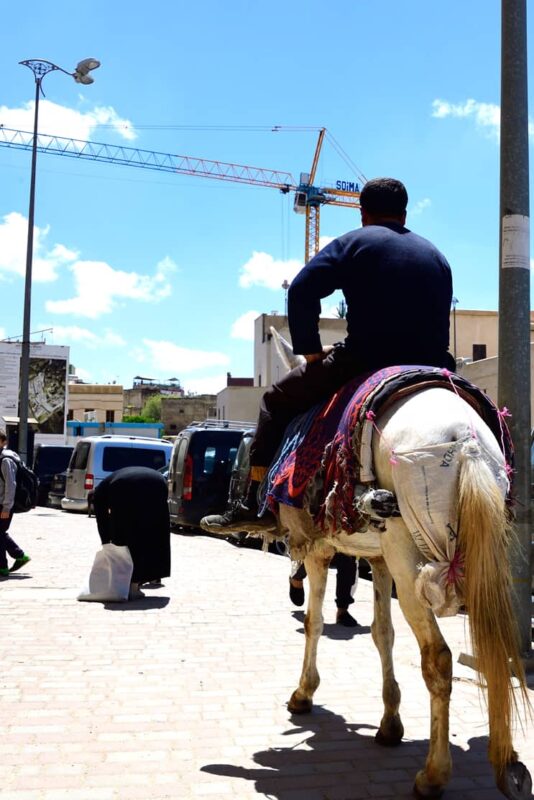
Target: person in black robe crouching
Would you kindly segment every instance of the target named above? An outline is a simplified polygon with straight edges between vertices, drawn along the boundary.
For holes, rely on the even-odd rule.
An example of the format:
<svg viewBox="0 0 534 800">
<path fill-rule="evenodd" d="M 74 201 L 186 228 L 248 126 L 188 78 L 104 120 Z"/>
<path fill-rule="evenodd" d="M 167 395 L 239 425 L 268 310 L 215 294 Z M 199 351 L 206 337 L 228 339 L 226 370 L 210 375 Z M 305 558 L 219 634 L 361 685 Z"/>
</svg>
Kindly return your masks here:
<svg viewBox="0 0 534 800">
<path fill-rule="evenodd" d="M 93 501 L 98 530 L 102 544 L 110 543 L 128 546 L 133 560 L 133 572 L 131 580 L 130 598 L 143 596 L 139 589 L 140 584 L 152 582 L 170 576 L 171 557 L 170 552 L 170 525 L 167 482 L 161 474 L 150 468 L 133 466 L 120 469 L 106 477 L 95 489 Z"/>
</svg>

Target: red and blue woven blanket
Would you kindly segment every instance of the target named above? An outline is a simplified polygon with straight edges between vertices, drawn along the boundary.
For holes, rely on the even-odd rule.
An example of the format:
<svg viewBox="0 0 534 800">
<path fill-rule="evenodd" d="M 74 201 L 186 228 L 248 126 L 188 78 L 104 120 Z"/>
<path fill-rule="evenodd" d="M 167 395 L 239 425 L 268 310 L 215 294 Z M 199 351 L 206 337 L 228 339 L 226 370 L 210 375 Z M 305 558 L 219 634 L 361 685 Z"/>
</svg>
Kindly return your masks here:
<svg viewBox="0 0 534 800">
<path fill-rule="evenodd" d="M 315 520 L 322 528 L 340 527 L 346 531 L 357 530 L 361 520 L 354 507 L 354 488 L 359 483 L 358 438 L 363 420 L 369 413 L 376 415 L 386 402 L 393 402 L 398 393 L 404 394 L 432 386 L 439 386 L 456 392 L 472 405 L 492 430 L 503 450 L 508 464 L 512 467 L 513 453 L 511 439 L 506 425 L 496 406 L 482 391 L 465 379 L 445 369 L 407 365 L 387 367 L 374 373 L 356 377 L 346 384 L 328 401 L 314 406 L 310 411 L 295 418 L 288 427 L 283 441 L 269 472 L 266 494 L 266 504 L 273 510 L 277 510 L 279 504 L 302 508 L 307 505 Z M 327 521 L 325 499 L 335 486 L 335 496 L 330 498 Z M 336 519 L 332 519 L 332 500 Z M 313 492 L 307 491 L 314 481 Z M 311 503 L 310 494 L 316 495 Z"/>
</svg>

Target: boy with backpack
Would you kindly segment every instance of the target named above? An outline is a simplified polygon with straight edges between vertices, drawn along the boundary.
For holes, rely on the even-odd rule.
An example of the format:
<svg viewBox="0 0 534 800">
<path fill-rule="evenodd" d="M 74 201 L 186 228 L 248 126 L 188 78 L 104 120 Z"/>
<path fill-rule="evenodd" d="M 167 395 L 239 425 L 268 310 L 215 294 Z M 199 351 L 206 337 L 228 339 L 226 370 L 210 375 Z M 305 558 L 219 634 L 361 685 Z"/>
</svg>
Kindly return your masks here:
<svg viewBox="0 0 534 800">
<path fill-rule="evenodd" d="M 7 448 L 7 436 L 5 430 L 0 429 L 0 577 L 7 577 L 10 573 L 18 570 L 30 561 L 30 557 L 25 553 L 9 535 L 8 531 L 14 511 L 15 494 L 17 483 L 17 472 L 20 461 L 19 455 Z M 8 569 L 7 554 L 15 561 Z"/>
</svg>

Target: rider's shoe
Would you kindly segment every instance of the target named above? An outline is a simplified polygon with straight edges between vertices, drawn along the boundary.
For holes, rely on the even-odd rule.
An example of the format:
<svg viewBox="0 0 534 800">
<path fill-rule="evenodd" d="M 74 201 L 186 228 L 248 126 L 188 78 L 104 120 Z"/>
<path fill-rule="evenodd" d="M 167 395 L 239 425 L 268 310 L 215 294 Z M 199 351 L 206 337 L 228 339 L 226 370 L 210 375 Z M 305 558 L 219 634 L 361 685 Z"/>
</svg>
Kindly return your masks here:
<svg viewBox="0 0 534 800">
<path fill-rule="evenodd" d="M 263 531 L 272 531 L 277 529 L 277 521 L 274 515 L 270 511 L 266 510 L 260 518 L 257 514 L 258 510 L 256 507 L 249 507 L 237 500 L 223 514 L 206 516 L 200 520 L 200 527 L 205 530 L 216 533 L 221 533 L 246 531 L 250 532 Z"/>
</svg>

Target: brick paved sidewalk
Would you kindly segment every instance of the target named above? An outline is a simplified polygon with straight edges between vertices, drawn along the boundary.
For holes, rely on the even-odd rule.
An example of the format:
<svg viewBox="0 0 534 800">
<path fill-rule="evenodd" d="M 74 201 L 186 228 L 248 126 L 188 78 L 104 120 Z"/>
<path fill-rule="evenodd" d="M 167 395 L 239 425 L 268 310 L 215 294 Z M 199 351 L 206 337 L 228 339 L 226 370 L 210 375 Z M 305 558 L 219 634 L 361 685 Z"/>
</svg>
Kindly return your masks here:
<svg viewBox="0 0 534 800">
<path fill-rule="evenodd" d="M 285 705 L 298 680 L 303 648 L 303 614 L 288 601 L 288 559 L 234 546 L 214 538 L 180 535 L 172 536 L 173 574 L 160 589 L 146 589 L 146 599 L 127 604 L 78 603 L 76 599 L 99 545 L 95 520 L 47 508 L 16 516 L 11 533 L 33 558 L 29 566 L 0 583 L 0 607 L 3 648 L 0 687 L 0 790 L 2 800 L 128 800 L 268 798 L 275 800 L 353 800 L 372 798 L 409 799 L 415 774 L 425 761 L 430 723 L 428 695 L 421 677 L 416 643 L 394 602 L 397 677 L 403 692 L 402 713 L 406 738 L 401 748 L 382 749 L 373 740 L 382 713 L 379 659 L 371 639 L 372 587 L 360 580 L 353 612 L 362 626 L 354 632 L 335 625 L 334 580 L 329 581 L 325 606 L 325 631 L 318 650 L 322 681 L 314 714 L 292 718 Z M 455 770 L 445 796 L 447 800 L 498 800 L 486 754 L 488 727 L 472 672 L 455 661 L 466 648 L 463 617 L 442 621 L 442 628 L 455 657 L 450 736 Z M 534 773 L 534 732 L 532 727 L 515 741 L 522 759 Z"/>
</svg>

